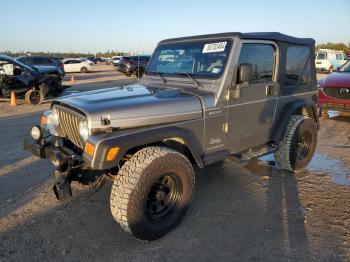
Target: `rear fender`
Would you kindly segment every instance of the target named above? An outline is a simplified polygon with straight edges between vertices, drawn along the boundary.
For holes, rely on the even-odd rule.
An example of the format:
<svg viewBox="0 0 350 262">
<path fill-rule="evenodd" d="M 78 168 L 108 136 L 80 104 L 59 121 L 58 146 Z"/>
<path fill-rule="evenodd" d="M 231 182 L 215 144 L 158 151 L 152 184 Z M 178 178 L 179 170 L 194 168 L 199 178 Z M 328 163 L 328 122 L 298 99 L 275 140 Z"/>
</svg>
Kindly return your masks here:
<svg viewBox="0 0 350 262">
<path fill-rule="evenodd" d="M 319 127 L 319 121 L 317 111 L 317 107 L 315 102 L 311 101 L 300 100 L 296 102 L 295 101 L 285 104 L 283 108 L 278 111 L 282 112 L 277 120 L 271 129 L 271 133 L 270 140 L 278 144 L 282 140 L 290 118 L 293 115 L 305 115 L 310 117 L 314 119 L 316 123 L 317 127 Z"/>
</svg>

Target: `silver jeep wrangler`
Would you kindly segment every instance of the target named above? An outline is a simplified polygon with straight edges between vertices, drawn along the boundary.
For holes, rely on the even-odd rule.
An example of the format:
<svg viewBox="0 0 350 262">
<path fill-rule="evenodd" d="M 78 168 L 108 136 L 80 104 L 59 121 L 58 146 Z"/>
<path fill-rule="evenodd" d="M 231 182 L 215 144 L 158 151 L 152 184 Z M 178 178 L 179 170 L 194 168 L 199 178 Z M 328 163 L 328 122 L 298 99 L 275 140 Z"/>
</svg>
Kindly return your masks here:
<svg viewBox="0 0 350 262">
<path fill-rule="evenodd" d="M 190 204 L 195 188 L 194 164 L 202 168 L 230 157 L 244 160 L 274 153 L 277 168 L 293 171 L 300 171 L 310 162 L 315 150 L 319 123 L 316 111 L 317 90 L 314 57 L 314 40 L 294 37 L 272 32 L 264 33 L 228 33 L 169 39 L 160 42 L 154 51 L 140 84 L 102 89 L 63 97 L 53 102 L 50 110 L 43 114 L 41 124 L 31 128 L 31 138 L 24 141 L 24 149 L 32 152 L 39 157 L 51 160 L 54 166 L 57 182 L 54 186 L 54 191 L 58 199 L 68 199 L 71 195 L 70 181 L 77 181 L 86 184 L 106 174 L 114 177 L 110 197 L 111 214 L 124 230 L 140 240 L 152 240 L 161 237 L 181 222 Z"/>
</svg>

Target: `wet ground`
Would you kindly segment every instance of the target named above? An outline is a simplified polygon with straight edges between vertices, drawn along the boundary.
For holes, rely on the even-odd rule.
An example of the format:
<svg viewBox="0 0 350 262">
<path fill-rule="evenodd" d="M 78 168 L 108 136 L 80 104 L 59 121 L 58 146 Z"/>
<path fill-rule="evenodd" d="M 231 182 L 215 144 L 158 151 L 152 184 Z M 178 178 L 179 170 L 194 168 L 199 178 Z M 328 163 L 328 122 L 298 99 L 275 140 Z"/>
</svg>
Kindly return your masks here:
<svg viewBox="0 0 350 262">
<path fill-rule="evenodd" d="M 0 102 L 0 261 L 181 261 L 350 261 L 350 116 L 332 115 L 330 119 L 321 119 L 321 126 L 316 154 L 306 170 L 296 174 L 275 169 L 272 154 L 261 159 L 239 164 L 228 159 L 222 167 L 212 166 L 202 170 L 196 169 L 196 191 L 193 203 L 182 224 L 163 238 L 154 242 L 142 243 L 131 238 L 120 229 L 111 216 L 109 208 L 109 196 L 111 181 L 106 180 L 102 187 L 98 190 L 73 184 L 74 196 L 69 203 L 60 203 L 55 200 L 52 191 L 51 165 L 47 161 L 41 160 L 21 150 L 21 140 L 28 132 L 31 125 L 38 122 L 42 110 L 48 109 L 48 104 L 33 107 L 25 105 L 12 107 Z M 114 81 L 118 83 L 133 81 L 111 71 L 109 81 L 103 75 L 101 83 L 93 82 L 93 74 L 76 77 L 76 84 L 66 91 L 79 91 L 82 87 L 88 89 Z M 95 74 L 107 74 L 101 72 Z"/>
</svg>

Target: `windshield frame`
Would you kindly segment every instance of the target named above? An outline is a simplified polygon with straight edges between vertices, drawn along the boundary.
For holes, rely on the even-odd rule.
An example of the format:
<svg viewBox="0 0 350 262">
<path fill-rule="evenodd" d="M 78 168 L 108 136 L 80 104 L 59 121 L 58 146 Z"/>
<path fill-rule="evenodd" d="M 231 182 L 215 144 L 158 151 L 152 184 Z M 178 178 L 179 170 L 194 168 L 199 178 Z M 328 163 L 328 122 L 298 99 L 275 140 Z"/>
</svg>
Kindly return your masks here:
<svg viewBox="0 0 350 262">
<path fill-rule="evenodd" d="M 206 79 L 215 80 L 220 78 L 224 75 L 231 52 L 234 45 L 234 39 L 229 37 L 220 37 L 216 38 L 212 38 L 194 39 L 178 41 L 171 41 L 158 44 L 151 57 L 147 66 L 145 73 L 147 76 L 154 75 L 157 73 L 161 73 L 162 76 L 168 77 L 183 78 L 187 78 L 184 74 L 189 73 L 194 79 Z M 222 70 L 217 74 L 209 75 L 211 74 L 198 74 L 190 72 L 176 72 L 172 73 L 162 72 L 148 71 L 151 64 L 153 59 L 156 59 L 155 55 L 158 49 L 161 47 L 178 44 L 191 43 L 202 43 L 206 44 L 219 42 L 223 42 L 227 40 L 226 50 L 226 54 L 223 63 Z"/>
</svg>

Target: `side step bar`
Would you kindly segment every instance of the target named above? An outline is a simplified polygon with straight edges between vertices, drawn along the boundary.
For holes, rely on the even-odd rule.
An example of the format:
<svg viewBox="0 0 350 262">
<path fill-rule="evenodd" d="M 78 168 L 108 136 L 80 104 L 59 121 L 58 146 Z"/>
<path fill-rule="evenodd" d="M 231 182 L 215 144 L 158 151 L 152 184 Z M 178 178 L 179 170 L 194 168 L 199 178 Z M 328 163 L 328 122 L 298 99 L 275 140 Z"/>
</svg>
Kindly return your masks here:
<svg viewBox="0 0 350 262">
<path fill-rule="evenodd" d="M 236 154 L 230 155 L 233 157 L 241 161 L 245 161 L 249 160 L 253 158 L 258 158 L 263 156 L 274 152 L 278 149 L 277 145 L 271 144 L 269 145 L 265 145 L 261 147 L 249 149 L 250 150 L 246 151 Z"/>
</svg>

